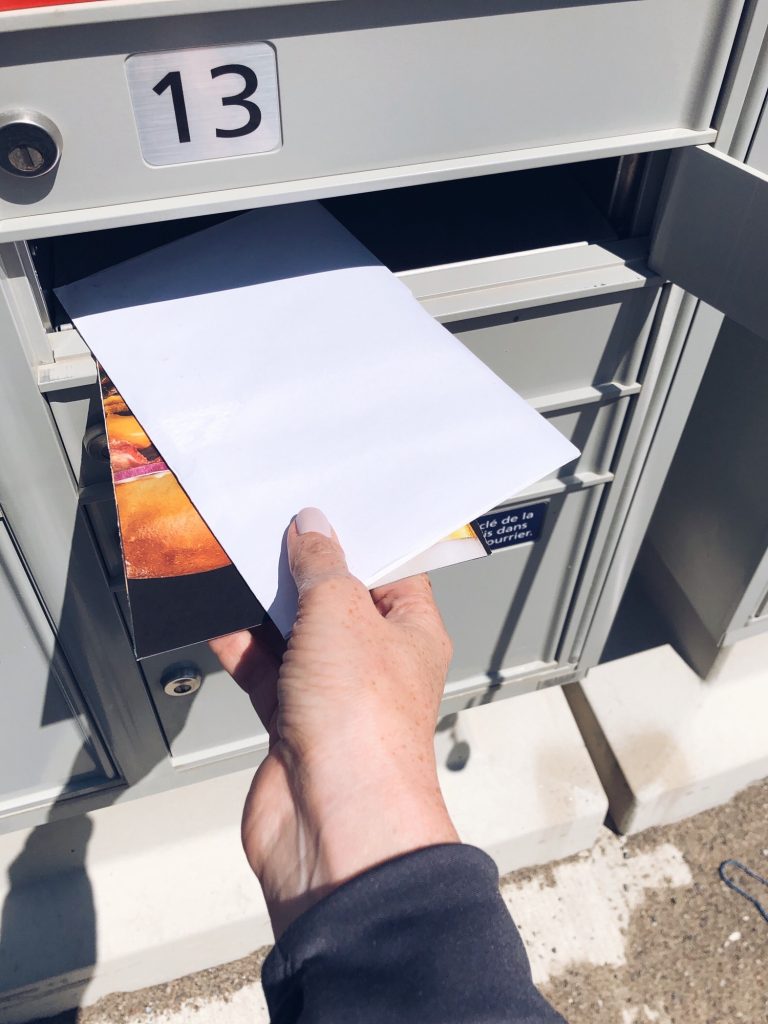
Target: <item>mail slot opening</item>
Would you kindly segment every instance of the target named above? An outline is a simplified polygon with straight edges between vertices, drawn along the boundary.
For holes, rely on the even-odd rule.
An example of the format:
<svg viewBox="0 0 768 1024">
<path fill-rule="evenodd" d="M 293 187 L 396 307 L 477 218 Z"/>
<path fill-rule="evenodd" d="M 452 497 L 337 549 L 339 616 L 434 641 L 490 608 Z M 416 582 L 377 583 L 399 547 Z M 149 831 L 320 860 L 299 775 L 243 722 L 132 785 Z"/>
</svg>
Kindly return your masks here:
<svg viewBox="0 0 768 1024">
<path fill-rule="evenodd" d="M 643 159 L 638 157 L 629 160 L 611 159 L 451 181 L 327 199 L 323 204 L 391 270 L 397 272 L 579 242 L 600 242 L 626 237 L 629 229 L 628 209 L 633 203 Z"/>
<path fill-rule="evenodd" d="M 323 204 L 391 270 L 397 272 L 579 242 L 600 242 L 626 237 L 630 232 L 631 216 L 646 157 L 632 156 L 455 180 L 326 199 Z M 41 239 L 30 244 L 31 254 L 54 328 L 68 321 L 54 297 L 52 289 L 238 214 L 230 213 Z"/>
</svg>

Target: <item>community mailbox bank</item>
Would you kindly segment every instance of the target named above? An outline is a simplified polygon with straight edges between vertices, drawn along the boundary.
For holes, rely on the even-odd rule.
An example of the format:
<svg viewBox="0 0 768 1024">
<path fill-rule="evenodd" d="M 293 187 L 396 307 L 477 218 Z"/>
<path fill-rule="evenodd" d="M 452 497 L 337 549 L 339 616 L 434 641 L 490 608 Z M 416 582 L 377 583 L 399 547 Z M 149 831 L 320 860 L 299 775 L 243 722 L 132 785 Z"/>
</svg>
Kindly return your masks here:
<svg viewBox="0 0 768 1024">
<path fill-rule="evenodd" d="M 768 319 L 764 250 L 768 229 L 768 178 L 742 162 L 768 90 L 768 71 L 761 55 L 768 19 L 766 0 L 562 0 L 538 4 L 515 0 L 263 2 L 259 0 L 110 0 L 42 7 L 15 0 L 0 15 L 0 583 L 2 680 L 0 812 L 4 830 L 24 828 L 258 764 L 267 742 L 243 694 L 227 682 L 204 644 L 137 661 L 126 628 L 126 602 L 95 363 L 54 295 L 54 288 L 204 226 L 210 218 L 267 205 L 319 200 L 410 288 L 426 309 L 568 436 L 582 453 L 577 461 L 487 513 L 495 533 L 492 556 L 434 573 L 435 594 L 456 646 L 443 711 L 581 678 L 596 663 L 724 315 L 759 335 Z"/>
</svg>

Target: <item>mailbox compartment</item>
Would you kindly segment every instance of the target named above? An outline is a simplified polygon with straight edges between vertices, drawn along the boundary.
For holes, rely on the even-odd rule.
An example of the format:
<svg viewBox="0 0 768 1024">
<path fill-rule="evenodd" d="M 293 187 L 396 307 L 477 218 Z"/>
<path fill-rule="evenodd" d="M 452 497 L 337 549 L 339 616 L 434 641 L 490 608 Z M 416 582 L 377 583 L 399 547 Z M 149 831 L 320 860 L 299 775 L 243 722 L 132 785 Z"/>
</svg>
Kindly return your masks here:
<svg viewBox="0 0 768 1024">
<path fill-rule="evenodd" d="M 439 174 L 446 178 L 612 152 L 633 152 L 712 139 L 710 121 L 743 6 L 742 0 L 608 0 L 533 4 L 526 0 L 452 0 L 438 9 L 426 0 L 318 3 L 157 18 L 123 0 L 112 0 L 103 13 L 89 10 L 89 23 L 69 9 L 30 11 L 6 21 L 0 45 L 0 91 L 7 109 L 38 111 L 55 124 L 63 141 L 58 169 L 35 181 L 8 177 L 0 187 L 0 234 L 6 239 L 51 233 L 64 221 L 74 227 L 174 216 L 190 201 L 202 213 L 272 201 L 375 189 L 395 175 L 401 184 Z M 245 78 L 210 75 L 217 66 L 249 62 L 236 46 L 265 42 L 274 55 L 279 95 L 279 126 L 266 110 L 275 104 L 256 87 L 249 94 L 265 108 L 259 131 L 278 131 L 280 140 L 270 151 L 244 154 L 193 117 L 200 101 L 213 104 L 251 88 Z M 166 132 L 176 162 L 154 166 L 143 158 L 135 109 L 144 108 L 144 129 Z M 157 52 L 171 55 L 157 66 L 157 82 L 148 77 L 132 103 L 125 60 Z M 175 72 L 190 113 L 187 133 L 171 118 L 172 95 L 162 85 Z M 229 132 L 246 127 L 248 107 L 222 104 L 215 129 Z M 184 157 L 184 135 L 211 134 L 206 159 Z M 195 57 L 195 49 L 227 48 Z"/>
<path fill-rule="evenodd" d="M 3 772 L 0 781 L 0 817 L 55 798 L 59 800 L 113 785 L 118 778 L 84 706 L 61 652 L 57 650 L 54 634 L 15 546 L 5 521 L 0 514 L 0 619 L 4 627 L 0 681 L 5 709 L 14 708 L 14 714 L 0 714 L 0 748 L 3 752 Z"/>
<path fill-rule="evenodd" d="M 428 281 L 441 269 L 450 269 L 450 281 L 437 287 L 458 293 L 471 286 L 477 273 L 488 267 L 487 275 L 510 273 L 495 264 L 496 257 L 586 243 L 612 243 L 632 234 L 632 209 L 651 157 L 638 156 L 615 158 L 403 188 L 392 188 L 369 195 L 352 195 L 325 201 L 326 207 L 387 266 L 413 288 L 421 277 Z M 58 232 L 29 242 L 32 287 L 40 291 L 40 300 L 54 329 L 68 325 L 68 319 L 51 290 L 234 215 L 230 213 L 74 234 Z"/>
</svg>

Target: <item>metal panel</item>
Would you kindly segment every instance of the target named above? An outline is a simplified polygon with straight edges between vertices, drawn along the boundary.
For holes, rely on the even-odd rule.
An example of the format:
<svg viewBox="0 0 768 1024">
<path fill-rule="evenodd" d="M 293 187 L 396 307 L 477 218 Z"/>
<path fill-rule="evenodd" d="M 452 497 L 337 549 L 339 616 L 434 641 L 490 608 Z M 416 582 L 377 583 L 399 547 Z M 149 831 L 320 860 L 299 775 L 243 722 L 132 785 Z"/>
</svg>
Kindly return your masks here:
<svg viewBox="0 0 768 1024">
<path fill-rule="evenodd" d="M 115 215 L 108 207 L 164 200 L 148 216 L 180 215 L 186 196 L 210 204 L 212 189 L 225 204 L 227 191 L 280 185 L 260 201 L 285 201 L 294 187 L 311 188 L 336 176 L 379 173 L 395 178 L 405 166 L 420 174 L 437 162 L 446 176 L 458 176 L 476 160 L 512 161 L 515 153 L 539 150 L 537 159 L 549 162 L 581 158 L 600 149 L 600 140 L 625 139 L 621 152 L 641 149 L 665 144 L 659 133 L 669 133 L 669 145 L 708 128 L 742 5 L 740 0 L 657 0 L 531 4 L 529 0 L 453 0 L 436 8 L 425 0 L 395 0 L 389 3 L 326 3 L 98 24 L 7 33 L 0 39 L 0 89 L 7 109 L 39 110 L 57 125 L 64 140 L 58 171 L 38 180 L 3 179 L 1 215 L 5 221 L 30 219 L 29 229 L 40 215 L 96 210 Z M 284 144 L 277 152 L 155 169 L 142 160 L 125 78 L 124 60 L 129 54 L 239 43 L 269 41 L 277 52 Z M 87 215 L 68 219 L 69 229 L 81 230 Z M 345 193 L 367 184 L 363 178 L 341 185 Z M 249 192 L 242 205 L 258 204 L 258 193 Z"/>
<path fill-rule="evenodd" d="M 452 693 L 457 693 L 457 683 L 465 681 L 468 689 L 477 688 L 478 677 L 488 683 L 498 683 L 514 668 L 532 662 L 549 662 L 554 659 L 566 612 L 603 489 L 595 486 L 581 492 L 573 492 L 551 497 L 542 534 L 539 540 L 492 554 L 486 559 L 446 568 L 433 574 L 433 585 L 437 602 L 454 643 L 455 652 L 449 676 Z"/>
<path fill-rule="evenodd" d="M 747 151 L 768 85 L 768 61 L 764 58 L 768 50 L 768 4 L 763 0 L 747 0 L 717 107 L 713 125 L 718 128 L 717 148 L 740 160 L 745 159 Z"/>
<path fill-rule="evenodd" d="M 89 433 L 103 430 L 103 416 L 98 388 L 94 385 L 52 392 L 48 398 L 50 408 L 75 476 L 80 487 L 98 484 L 112 484 L 108 461 L 89 454 L 84 445 L 84 440 Z"/>
<path fill-rule="evenodd" d="M 685 345 L 696 302 L 679 289 L 668 286 L 663 293 L 642 376 L 643 387 L 623 440 L 620 456 L 615 468 L 615 481 L 608 493 L 583 571 L 583 584 L 577 592 L 562 645 L 562 656 L 578 664 L 580 677 L 599 660 L 655 504 L 723 317 L 707 306 L 699 307 L 697 318 L 702 328 L 696 345 Z M 674 399 L 667 399 L 674 388 Z"/>
<path fill-rule="evenodd" d="M 581 456 L 544 479 L 561 479 L 568 476 L 587 473 L 602 474 L 610 471 L 622 426 L 630 407 L 628 399 L 619 399 L 603 404 L 592 404 L 551 414 L 546 418 L 581 451 Z"/>
<path fill-rule="evenodd" d="M 765 340 L 725 318 L 654 515 L 640 564 L 646 585 L 666 615 L 683 650 L 700 673 L 706 675 L 727 633 L 745 627 L 765 586 L 768 542 L 768 448 L 766 444 L 765 407 L 768 390 L 768 346 Z"/>
<path fill-rule="evenodd" d="M 142 664 L 159 718 L 163 726 L 175 764 L 180 765 L 190 761 L 201 761 L 227 757 L 240 750 L 264 750 L 267 745 L 267 737 L 246 695 L 221 668 L 219 662 L 205 643 L 175 653 L 146 659 Z M 182 663 L 194 665 L 203 677 L 200 690 L 183 696 L 171 696 L 164 689 L 163 682 L 173 671 L 174 666 Z"/>
<path fill-rule="evenodd" d="M 711 635 L 719 639 L 730 624 L 731 618 L 768 545 L 768 444 L 765 431 L 765 407 L 768 394 L 768 346 L 764 340 L 725 319 L 675 458 L 651 532 L 654 544 L 673 576 L 679 581 Z M 756 597 L 746 615 L 753 613 Z"/>
<path fill-rule="evenodd" d="M 724 641 L 724 646 L 733 641 L 728 638 L 734 633 L 742 629 L 746 635 L 753 629 L 757 633 L 768 626 L 768 561 L 768 536 L 765 550 L 760 561 L 743 593 L 742 598 L 734 613 L 733 617 Z"/>
<path fill-rule="evenodd" d="M 442 323 L 453 323 L 481 313 L 491 315 L 588 298 L 593 301 L 601 296 L 661 284 L 663 280 L 647 268 L 647 239 L 641 237 L 601 244 L 580 242 L 531 251 L 517 252 L 491 260 L 475 260 L 427 269 L 407 271 L 399 275 L 429 312 Z M 595 237 L 585 233 L 582 238 Z"/>
<path fill-rule="evenodd" d="M 637 567 L 648 590 L 665 613 L 668 625 L 691 663 L 703 677 L 708 675 L 721 648 L 764 629 L 766 624 L 754 616 L 768 576 L 767 470 L 765 396 L 768 394 L 765 233 L 768 230 L 768 123 L 764 114 L 768 61 L 764 60 L 768 11 L 763 3 L 753 13 L 762 15 L 756 38 L 744 44 L 755 52 L 758 45 L 764 54 L 752 73 L 743 107 L 731 105 L 724 118 L 733 131 L 725 137 L 738 156 L 746 156 L 759 170 L 751 170 L 729 158 L 694 152 L 685 162 L 694 167 L 672 185 L 688 205 L 687 216 L 702 216 L 697 209 L 707 198 L 712 205 L 703 213 L 708 236 L 704 242 L 700 227 L 693 226 L 687 241 L 695 249 L 698 243 L 702 249 L 686 269 L 699 294 L 730 315 L 722 320 L 712 309 L 702 308 L 693 323 L 687 349 L 700 351 L 711 346 L 713 329 L 717 331 L 713 354 L 656 509 Z M 683 231 L 687 207 L 678 205 L 664 228 L 670 248 L 677 218 L 677 230 Z"/>
<path fill-rule="evenodd" d="M 0 718 L 0 747 L 3 767 L 0 777 L 0 815 L 68 794 L 111 784 L 116 775 L 96 738 L 94 730 L 73 686 L 63 659 L 56 649 L 54 635 L 12 542 L 4 521 L 0 516 L 0 685 L 4 710 Z"/>
<path fill-rule="evenodd" d="M 593 585 L 580 591 L 566 637 L 567 652 L 579 659 L 582 672 L 598 661 L 624 589 L 628 567 L 634 563 L 647 528 L 648 535 L 637 565 L 653 587 L 657 603 L 668 600 L 678 607 L 670 613 L 673 620 L 681 607 L 660 558 L 652 558 L 657 526 L 647 526 L 723 321 L 722 314 L 672 287 L 669 292 L 634 417 L 616 471 L 617 480 L 609 496 L 585 570 L 594 577 Z M 767 71 L 765 30 L 768 23 L 768 4 L 761 0 L 746 4 L 740 41 L 729 71 L 716 121 L 723 131 L 716 144 L 738 158 L 744 159 L 765 92 Z M 723 238 L 731 245 L 734 236 L 720 202 L 730 196 L 702 192 L 688 198 L 679 177 L 674 183 L 679 199 L 677 236 L 670 230 L 668 240 L 680 248 L 684 261 L 701 260 L 716 283 L 719 271 L 730 278 L 734 276 L 727 264 L 731 251 L 722 252 Z M 700 624 L 690 633 L 705 634 L 704 644 L 692 641 L 710 665 L 717 649 Z M 765 265 L 764 248 L 754 247 L 755 269 Z M 746 173 L 724 160 L 721 168 L 726 175 Z M 690 221 L 683 214 L 687 198 L 697 202 Z M 675 266 L 656 270 L 676 277 L 681 264 Z M 743 209 L 734 211 L 742 223 L 752 215 Z M 694 150 L 681 161 L 702 162 Z M 754 240 L 750 223 L 745 224 L 750 247 Z M 706 547 L 699 553 L 703 562 L 709 557 Z M 709 589 L 717 589 L 718 581 L 713 577 Z M 764 282 L 759 281 L 758 292 L 765 293 Z M 655 572 L 651 560 L 664 571 Z M 716 475 L 713 465 L 707 471 Z"/>
<path fill-rule="evenodd" d="M 765 97 L 763 104 L 760 118 L 753 142 L 750 148 L 748 158 L 750 165 L 763 173 L 768 175 L 768 97 Z M 766 72 L 768 76 L 768 60 L 765 61 Z"/>
<path fill-rule="evenodd" d="M 566 391 L 612 383 L 631 385 L 635 382 L 658 295 L 657 287 L 493 316 L 481 316 L 448 324 L 451 331 L 496 373 L 526 398 L 535 399 Z"/>
<path fill-rule="evenodd" d="M 649 257 L 650 267 L 750 330 L 764 334 L 768 321 L 768 290 L 765 286 L 766 272 L 765 247 L 768 236 L 768 176 L 708 147 L 694 147 L 673 156 L 670 185 L 663 199 Z"/>
<path fill-rule="evenodd" d="M 491 175 L 508 172 L 657 151 L 713 142 L 717 134 L 713 128 L 697 130 L 677 128 L 659 131 L 643 132 L 586 141 L 469 156 L 326 175 L 318 177 L 240 186 L 236 188 L 210 188 L 200 192 L 160 197 L 79 209 L 37 213 L 31 211 L 37 197 L 18 196 L 12 201 L 31 204 L 23 216 L 0 217 L 0 242 L 36 239 L 46 236 L 139 224 L 160 223 L 180 218 L 242 211 L 275 204 L 344 196 L 350 193 L 368 193 L 399 187 Z"/>
</svg>

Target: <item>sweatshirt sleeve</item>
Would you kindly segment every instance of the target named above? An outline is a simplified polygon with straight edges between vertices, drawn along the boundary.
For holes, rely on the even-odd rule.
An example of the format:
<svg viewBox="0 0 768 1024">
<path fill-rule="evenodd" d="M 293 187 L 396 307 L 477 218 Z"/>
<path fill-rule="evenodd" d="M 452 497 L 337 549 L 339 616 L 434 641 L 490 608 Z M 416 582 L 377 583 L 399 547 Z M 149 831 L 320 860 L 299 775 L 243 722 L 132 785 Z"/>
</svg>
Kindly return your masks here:
<svg viewBox="0 0 768 1024">
<path fill-rule="evenodd" d="M 263 966 L 262 981 L 273 1024 L 455 1024 L 566 1024 L 535 989 L 523 944 L 499 892 L 496 864 L 478 848 L 459 844 L 432 846 L 384 863 L 342 885 L 294 921 L 274 947 Z"/>
</svg>

